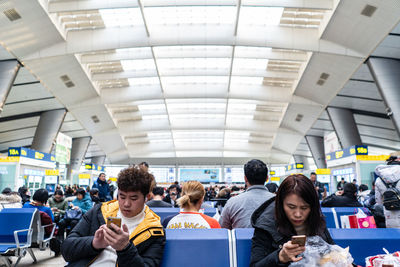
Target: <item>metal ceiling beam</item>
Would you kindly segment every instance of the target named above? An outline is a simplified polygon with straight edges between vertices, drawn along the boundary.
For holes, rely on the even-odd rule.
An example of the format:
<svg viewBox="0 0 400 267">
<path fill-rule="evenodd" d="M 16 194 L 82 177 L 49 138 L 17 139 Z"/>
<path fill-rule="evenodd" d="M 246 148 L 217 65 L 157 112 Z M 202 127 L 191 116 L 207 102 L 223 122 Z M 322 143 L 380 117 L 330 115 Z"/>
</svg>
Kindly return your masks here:
<svg viewBox="0 0 400 267">
<path fill-rule="evenodd" d="M 289 28 L 277 26 L 271 26 L 260 31 L 257 36 L 229 36 L 220 33 L 233 31 L 233 26 L 228 26 L 213 34 L 209 33 L 204 36 L 200 33 L 198 35 L 203 37 L 193 38 L 193 36 L 183 35 L 173 27 L 165 27 L 163 37 L 156 34 L 148 37 L 144 27 L 129 27 L 107 28 L 94 30 L 76 31 L 69 32 L 66 42 L 55 44 L 25 56 L 21 55 L 21 60 L 26 61 L 64 55 L 107 50 L 112 49 L 139 47 L 149 46 L 152 47 L 156 46 L 183 45 L 210 45 L 268 47 L 295 50 L 299 50 L 362 58 L 366 57 L 348 48 L 326 40 L 320 39 L 319 32 L 313 29 L 293 28 Z M 287 40 L 297 40 L 290 42 Z M 190 31 L 190 27 L 186 30 Z"/>
<path fill-rule="evenodd" d="M 68 12 L 89 10 L 111 8 L 137 8 L 138 6 L 135 1 L 129 0 L 115 0 L 111 1 L 107 0 L 81 0 L 69 1 L 63 0 L 65 1 L 50 1 L 48 5 L 48 12 L 52 13 L 61 12 Z M 253 5 L 271 7 L 284 7 L 293 8 L 316 9 L 331 10 L 333 7 L 333 0 L 276 0 L 262 1 L 262 5 L 256 0 L 248 4 Z M 212 6 L 234 6 L 234 1 L 230 2 L 222 2 L 218 0 L 200 0 L 195 2 L 187 0 L 179 0 L 179 6 L 199 6 L 203 5 Z M 171 6 L 176 7 L 176 1 L 152 1 L 152 3 L 145 6 L 148 7 L 164 7 Z"/>
</svg>

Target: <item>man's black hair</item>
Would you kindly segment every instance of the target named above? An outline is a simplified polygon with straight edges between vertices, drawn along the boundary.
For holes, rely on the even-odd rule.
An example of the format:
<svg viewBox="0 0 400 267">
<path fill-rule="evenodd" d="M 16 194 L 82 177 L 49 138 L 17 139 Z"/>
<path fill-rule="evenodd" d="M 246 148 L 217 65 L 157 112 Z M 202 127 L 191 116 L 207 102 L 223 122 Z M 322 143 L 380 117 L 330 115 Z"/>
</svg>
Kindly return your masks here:
<svg viewBox="0 0 400 267">
<path fill-rule="evenodd" d="M 62 190 L 59 189 L 55 191 L 54 195 L 58 195 L 63 196 L 64 194 Z"/>
<path fill-rule="evenodd" d="M 353 194 L 357 192 L 357 188 L 355 184 L 351 183 L 346 183 L 344 186 L 344 193 L 346 193 Z"/>
<path fill-rule="evenodd" d="M 154 195 L 156 195 L 163 196 L 164 192 L 164 188 L 162 187 L 154 187 L 152 191 Z"/>
<path fill-rule="evenodd" d="M 99 174 L 98 177 L 99 178 L 102 174 L 107 175 L 103 172 Z"/>
<path fill-rule="evenodd" d="M 318 175 L 314 172 L 311 172 L 310 176 L 313 175 Z"/>
<path fill-rule="evenodd" d="M 9 194 L 12 192 L 11 188 L 7 187 L 2 190 L 2 194 L 8 195 Z"/>
<path fill-rule="evenodd" d="M 98 193 L 99 193 L 99 192 L 98 188 L 92 188 L 90 191 L 90 195 L 92 196 Z"/>
<path fill-rule="evenodd" d="M 369 189 L 368 186 L 369 185 L 363 184 L 362 183 L 359 187 L 359 191 L 361 192 L 365 191 Z"/>
<path fill-rule="evenodd" d="M 386 160 L 386 164 L 389 165 L 400 165 L 400 161 L 397 161 L 398 157 L 396 156 L 391 156 Z"/>
<path fill-rule="evenodd" d="M 85 189 L 81 188 L 79 188 L 76 190 L 76 194 L 81 194 L 84 198 L 86 194 L 86 193 Z"/>
<path fill-rule="evenodd" d="M 149 168 L 149 164 L 146 162 L 142 162 L 138 165 L 140 166 L 141 165 L 147 166 L 145 167 Z"/>
<path fill-rule="evenodd" d="M 34 193 L 34 194 L 32 198 L 35 201 L 37 201 L 41 203 L 46 204 L 49 197 L 48 191 L 45 189 L 40 189 L 38 190 Z"/>
<path fill-rule="evenodd" d="M 265 185 L 269 192 L 273 193 L 277 193 L 276 192 L 278 189 L 278 185 L 274 183 L 268 183 Z"/>
<path fill-rule="evenodd" d="M 264 184 L 268 177 L 268 169 L 265 163 L 260 160 L 256 159 L 254 159 L 247 162 L 244 166 L 244 172 L 247 179 L 251 186 L 252 185 L 264 185 Z"/>
</svg>

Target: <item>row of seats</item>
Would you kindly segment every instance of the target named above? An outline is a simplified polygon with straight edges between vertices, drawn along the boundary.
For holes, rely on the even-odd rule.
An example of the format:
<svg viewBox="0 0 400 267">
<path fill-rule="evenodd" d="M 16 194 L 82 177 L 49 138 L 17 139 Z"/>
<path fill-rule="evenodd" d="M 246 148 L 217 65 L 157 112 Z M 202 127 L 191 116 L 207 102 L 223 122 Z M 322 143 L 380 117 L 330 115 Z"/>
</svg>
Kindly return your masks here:
<svg viewBox="0 0 400 267">
<path fill-rule="evenodd" d="M 179 230 L 173 229 L 166 229 L 166 235 L 167 239 L 162 266 L 164 267 L 177 266 L 185 266 L 200 267 L 204 266 L 239 267 L 249 266 L 251 250 L 251 240 L 254 229 L 236 229 L 231 231 L 226 229 L 201 229 L 195 230 L 183 229 Z M 364 266 L 366 257 L 384 253 L 382 248 L 387 248 L 391 253 L 400 250 L 400 229 L 386 229 L 381 228 L 377 229 L 329 229 L 330 232 L 336 244 L 342 247 L 350 247 L 350 252 L 354 259 L 354 263 Z"/>
<path fill-rule="evenodd" d="M 32 246 L 44 250 L 48 247 L 50 240 L 53 236 L 55 229 L 55 223 L 41 226 L 40 213 L 36 208 L 5 208 L 0 211 L 0 260 L 9 267 L 11 265 L 7 258 L 14 256 L 18 258 L 14 266 L 17 266 L 21 258 L 25 256 L 27 252 L 30 254 L 34 262 L 36 262 L 36 258 L 32 250 Z M 52 231 L 49 236 L 45 236 L 45 227 L 52 227 Z"/>
<path fill-rule="evenodd" d="M 325 217 L 328 229 L 329 228 L 341 228 L 340 217 L 340 216 L 345 215 L 351 215 L 357 213 L 357 208 L 345 207 L 337 207 L 333 208 L 322 208 L 322 211 Z M 166 217 L 179 213 L 179 208 L 160 208 L 152 207 L 154 208 L 150 208 L 159 216 L 162 222 Z M 204 213 L 209 216 L 212 217 L 216 214 L 217 210 L 216 208 L 208 208 L 204 210 Z"/>
</svg>

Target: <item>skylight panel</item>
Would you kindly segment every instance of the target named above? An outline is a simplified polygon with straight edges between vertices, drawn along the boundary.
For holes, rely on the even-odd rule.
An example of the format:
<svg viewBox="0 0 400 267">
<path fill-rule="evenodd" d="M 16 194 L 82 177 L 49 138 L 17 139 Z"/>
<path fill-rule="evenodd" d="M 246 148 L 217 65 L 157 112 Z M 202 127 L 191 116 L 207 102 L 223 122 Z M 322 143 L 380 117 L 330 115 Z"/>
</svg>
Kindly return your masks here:
<svg viewBox="0 0 400 267">
<path fill-rule="evenodd" d="M 231 79 L 231 84 L 244 84 L 261 85 L 263 82 L 263 77 L 252 77 L 236 76 L 232 76 Z"/>
<path fill-rule="evenodd" d="M 231 60 L 230 58 L 175 58 L 173 59 L 157 59 L 157 63 L 160 70 L 171 69 L 214 69 L 229 68 Z"/>
<path fill-rule="evenodd" d="M 187 58 L 191 57 L 196 58 L 200 57 L 209 58 L 213 58 L 211 57 L 217 58 L 226 57 L 231 58 L 233 46 L 222 46 L 194 45 L 184 46 L 170 46 L 154 47 L 154 51 L 155 55 L 158 59 L 163 58 L 176 58 L 174 57 L 183 58 Z"/>
<path fill-rule="evenodd" d="M 226 104 L 226 103 L 167 103 L 167 107 L 170 114 L 175 113 L 201 112 L 202 111 L 218 112 L 222 113 L 225 112 Z"/>
<path fill-rule="evenodd" d="M 156 69 L 155 64 L 153 59 L 144 59 L 142 60 L 121 60 L 121 64 L 123 67 L 123 68 L 125 71 L 130 70 L 152 70 Z"/>
<path fill-rule="evenodd" d="M 225 114 L 171 114 L 170 116 L 171 120 L 186 120 L 199 119 L 210 120 L 219 119 L 223 119 L 225 118 Z"/>
<path fill-rule="evenodd" d="M 233 69 L 234 71 L 247 70 L 266 70 L 267 68 L 268 63 L 268 59 L 263 59 L 245 58 L 234 58 L 233 65 Z"/>
<path fill-rule="evenodd" d="M 245 114 L 228 114 L 227 117 L 228 122 L 230 120 L 245 120 L 243 121 L 253 120 L 254 116 L 255 115 Z"/>
<path fill-rule="evenodd" d="M 143 77 L 141 78 L 128 78 L 129 84 L 132 86 L 152 85 L 156 85 L 159 84 L 159 78 L 157 77 Z"/>
<path fill-rule="evenodd" d="M 195 138 L 212 139 L 223 138 L 223 132 L 221 131 L 173 131 L 173 135 L 174 139 L 191 139 Z"/>
<path fill-rule="evenodd" d="M 165 110 L 165 105 L 163 104 L 144 104 L 142 105 L 138 105 L 138 109 L 141 111 L 146 111 L 161 110 Z"/>
<path fill-rule="evenodd" d="M 233 24 L 235 20 L 236 11 L 236 7 L 232 6 L 173 6 L 169 7 L 148 7 L 143 10 L 147 19 L 147 23 L 149 24 L 150 28 L 157 26 L 191 24 Z"/>
<path fill-rule="evenodd" d="M 284 8 L 278 7 L 257 7 L 243 6 L 241 8 L 239 21 L 239 25 L 244 28 L 251 26 L 272 26 L 279 25 L 282 15 Z"/>
<path fill-rule="evenodd" d="M 149 132 L 151 133 L 147 133 L 148 138 L 153 139 L 164 139 L 171 138 L 172 136 L 171 132 Z"/>
<path fill-rule="evenodd" d="M 103 20 L 106 27 L 114 27 L 135 26 L 144 25 L 142 16 L 139 8 L 116 8 L 112 9 L 101 9 L 99 10 Z"/>
<path fill-rule="evenodd" d="M 166 115 L 159 114 L 161 115 L 143 115 L 142 118 L 144 120 L 161 120 L 168 119 L 168 115 L 164 114 Z"/>
<path fill-rule="evenodd" d="M 206 83 L 223 84 L 227 84 L 229 80 L 229 76 L 173 76 L 169 77 L 162 77 L 162 83 L 171 84 L 202 84 Z"/>
<path fill-rule="evenodd" d="M 228 139 L 245 139 L 245 140 L 249 139 L 250 134 L 249 132 L 241 131 L 225 131 L 225 138 Z"/>
</svg>

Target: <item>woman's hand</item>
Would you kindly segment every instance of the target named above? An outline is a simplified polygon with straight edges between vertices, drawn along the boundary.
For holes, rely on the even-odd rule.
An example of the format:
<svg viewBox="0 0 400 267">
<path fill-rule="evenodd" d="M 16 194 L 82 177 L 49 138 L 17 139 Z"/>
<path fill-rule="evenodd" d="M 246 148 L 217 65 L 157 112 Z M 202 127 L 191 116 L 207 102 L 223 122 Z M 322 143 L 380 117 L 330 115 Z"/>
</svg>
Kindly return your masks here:
<svg viewBox="0 0 400 267">
<path fill-rule="evenodd" d="M 300 246 L 297 244 L 292 244 L 292 242 L 291 241 L 287 241 L 283 246 L 280 252 L 279 253 L 279 261 L 282 263 L 292 262 L 296 262 L 302 259 L 302 257 L 296 257 L 300 254 L 305 251 L 305 246 Z"/>
</svg>

